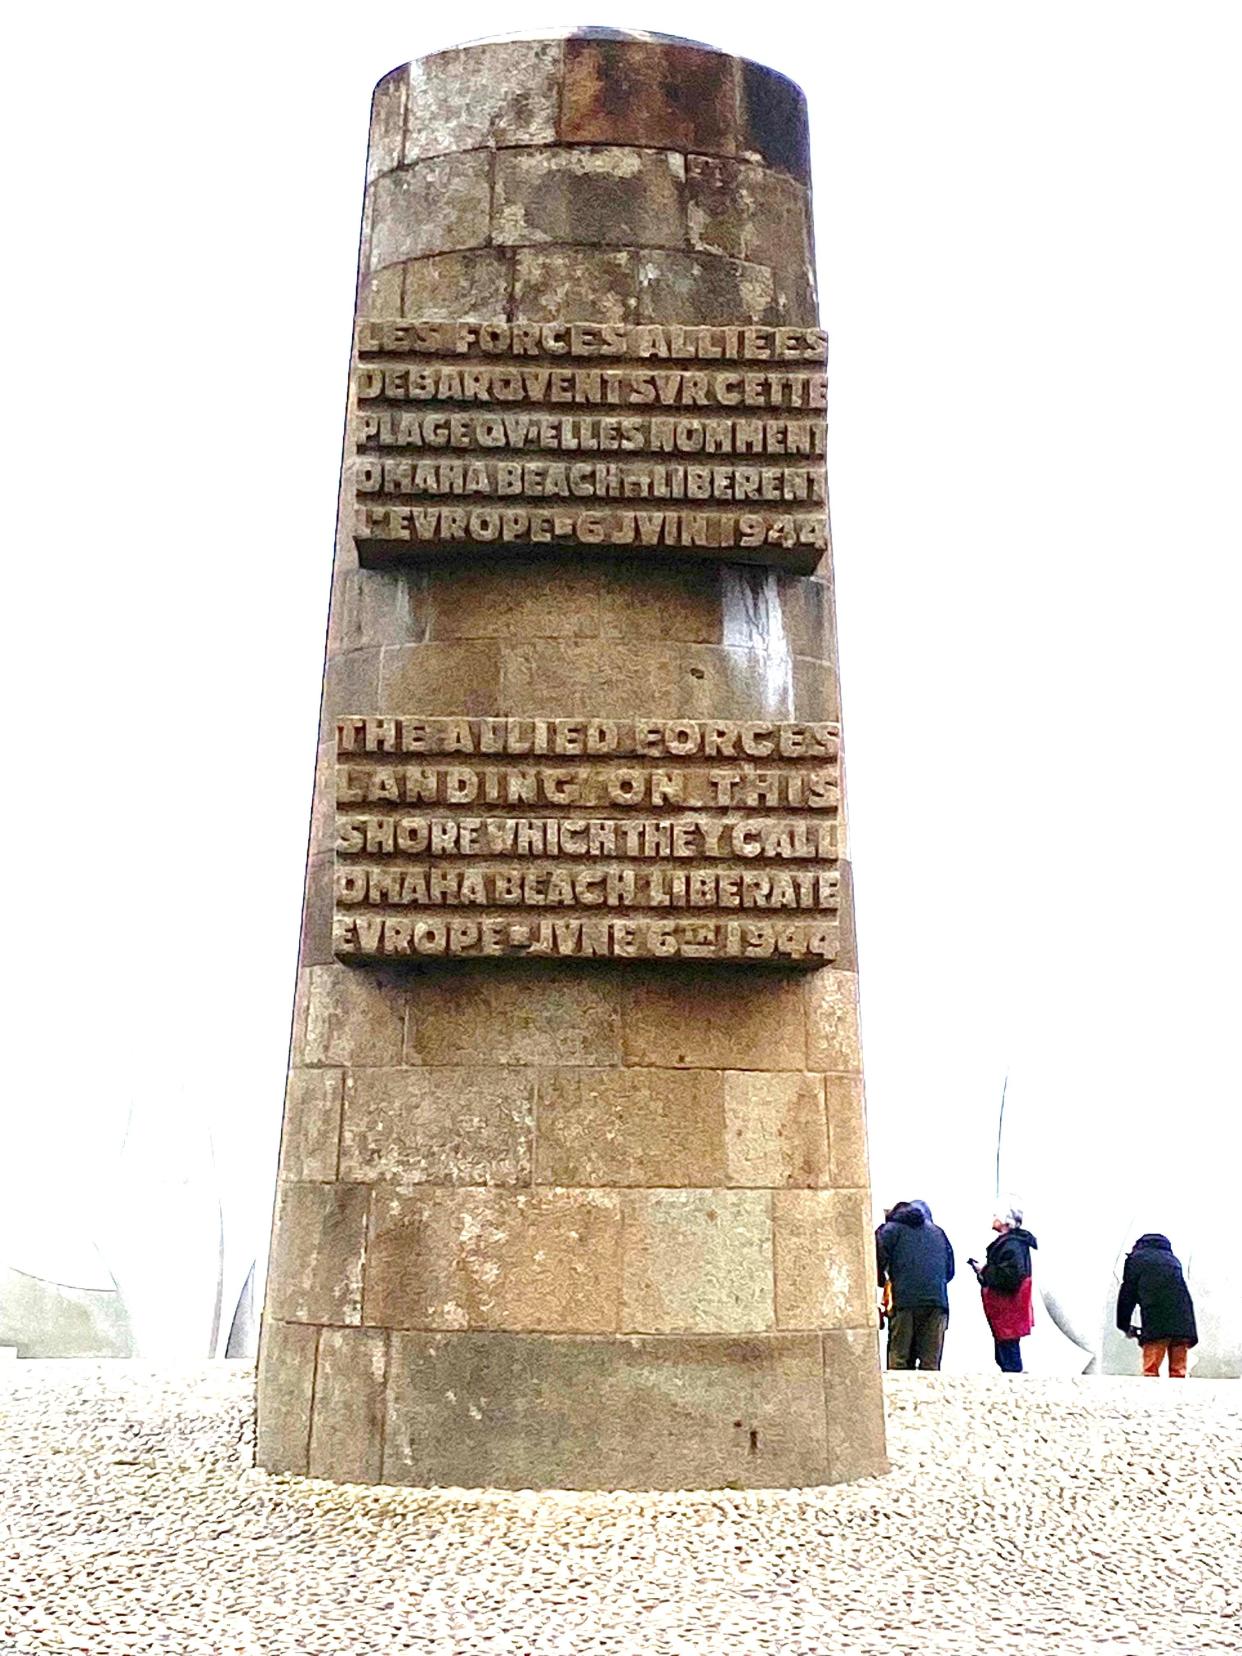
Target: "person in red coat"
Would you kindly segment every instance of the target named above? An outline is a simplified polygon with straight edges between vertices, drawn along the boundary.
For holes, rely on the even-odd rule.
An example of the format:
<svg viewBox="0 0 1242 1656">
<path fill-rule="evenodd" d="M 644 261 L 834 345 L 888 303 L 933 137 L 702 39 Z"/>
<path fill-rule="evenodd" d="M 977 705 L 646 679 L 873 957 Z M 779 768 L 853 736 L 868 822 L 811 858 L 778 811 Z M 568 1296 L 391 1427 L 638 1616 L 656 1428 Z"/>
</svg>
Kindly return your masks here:
<svg viewBox="0 0 1242 1656">
<path fill-rule="evenodd" d="M 1031 1250 L 1038 1246 L 1036 1239 L 1022 1224 L 1023 1214 L 1019 1209 L 1011 1208 L 996 1213 L 992 1228 L 998 1234 L 989 1245 L 982 1266 L 974 1259 L 968 1260 L 980 1284 L 984 1312 L 993 1336 L 995 1360 L 1002 1372 L 1023 1372 L 1020 1341 L 1033 1330 Z"/>
</svg>

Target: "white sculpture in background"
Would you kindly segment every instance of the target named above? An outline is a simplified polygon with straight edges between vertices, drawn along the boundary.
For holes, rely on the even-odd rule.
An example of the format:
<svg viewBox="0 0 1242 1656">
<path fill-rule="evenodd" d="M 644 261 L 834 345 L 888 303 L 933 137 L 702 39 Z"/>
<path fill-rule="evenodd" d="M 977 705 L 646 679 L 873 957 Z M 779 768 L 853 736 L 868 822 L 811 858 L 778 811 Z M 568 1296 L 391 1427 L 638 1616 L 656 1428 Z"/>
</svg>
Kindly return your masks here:
<svg viewBox="0 0 1242 1656">
<path fill-rule="evenodd" d="M 26 1212 L 20 1232 L 10 1219 L 0 1255 L 0 1345 L 15 1345 L 20 1356 L 136 1356 L 158 1361 L 191 1361 L 216 1357 L 253 1355 L 257 1336 L 254 1287 L 256 1247 L 253 1231 L 240 1238 L 227 1234 L 221 1184 L 210 1132 L 202 1117 L 179 1100 L 131 1110 L 113 1163 L 99 1169 L 84 1200 L 38 1215 Z"/>
<path fill-rule="evenodd" d="M 1239 1292 L 1227 1189 L 1232 1167 L 1200 1164 L 1193 1183 L 1179 1176 L 1159 1135 L 1138 1133 L 1106 1170 L 1107 1176 L 1092 1174 L 1081 1134 L 1065 1134 L 1047 1102 L 1038 1110 L 1010 1097 L 998 1131 L 997 1177 L 1021 1174 L 1028 1216 L 1041 1238 L 1034 1283 L 1050 1322 L 1084 1355 L 1080 1372 L 1125 1375 L 1140 1372 L 1136 1347 L 1116 1326 L 1116 1302 L 1125 1257 L 1139 1236 L 1152 1230 L 1169 1236 L 1194 1300 L 1200 1342 L 1190 1352 L 1189 1372 L 1203 1378 L 1242 1378 L 1242 1296 Z"/>
<path fill-rule="evenodd" d="M 57 1186 L 58 1206 L 43 1183 L 11 1189 L 0 1211 L 0 1350 L 15 1347 L 21 1356 L 135 1356 L 174 1361 L 253 1355 L 257 1341 L 256 1285 L 264 1268 L 274 1169 L 275 1113 L 260 1125 L 272 1134 L 270 1160 L 240 1131 L 231 1156 L 217 1157 L 205 1109 L 179 1095 L 129 1111 L 118 1123 L 115 1152 L 91 1169 L 80 1190 Z M 1195 1302 L 1201 1343 L 1191 1353 L 1191 1372 L 1206 1379 L 1242 1377 L 1242 1312 L 1231 1232 L 1232 1156 L 1199 1157 L 1194 1179 L 1178 1178 L 1159 1144 L 1131 1146 L 1117 1167 L 1106 1159 L 1107 1118 L 1091 1145 L 1082 1111 L 1060 1110 L 1051 1089 L 1010 1087 L 998 1165 L 995 1138 L 974 1148 L 978 1133 L 964 1134 L 954 1152 L 959 1177 L 952 1190 L 900 1188 L 890 1196 L 929 1196 L 961 1259 L 987 1245 L 993 1182 L 1017 1186 L 1013 1199 L 1040 1243 L 1033 1261 L 1037 1324 L 1022 1350 L 1031 1373 L 1138 1374 L 1137 1351 L 1114 1327 L 1123 1257 L 1141 1233 L 1155 1229 L 1170 1236 Z M 970 1272 L 962 1271 L 950 1289 L 952 1320 L 944 1366 L 957 1373 L 992 1369 L 991 1343 Z M 871 1118 L 875 1147 L 883 1145 L 884 1119 Z"/>
</svg>

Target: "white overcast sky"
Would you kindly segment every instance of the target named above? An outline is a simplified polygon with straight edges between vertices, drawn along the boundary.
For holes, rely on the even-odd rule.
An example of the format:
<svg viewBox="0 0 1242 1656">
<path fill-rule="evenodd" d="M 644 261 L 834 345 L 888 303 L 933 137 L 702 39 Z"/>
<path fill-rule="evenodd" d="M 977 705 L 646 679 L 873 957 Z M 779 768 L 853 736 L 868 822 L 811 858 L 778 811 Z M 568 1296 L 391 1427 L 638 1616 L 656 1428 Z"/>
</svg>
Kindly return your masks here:
<svg viewBox="0 0 1242 1656">
<path fill-rule="evenodd" d="M 876 1197 L 920 1195 L 985 1231 L 996 1102 L 1009 1069 L 1016 1183 L 1048 1211 L 1126 1200 L 1147 1226 L 1224 1201 L 1239 1164 L 1239 869 L 1237 701 L 1242 270 L 1238 208 L 1242 15 L 1234 5 L 849 3 L 767 6 L 668 2 L 600 20 L 691 36 L 771 64 L 799 80 L 810 99 L 822 315 L 831 335 L 830 466 Z M 68 1254 L 121 1192 L 111 1161 L 130 1104 L 149 1125 L 211 1122 L 239 1232 L 264 1230 L 282 1088 L 312 769 L 370 88 L 392 66 L 462 39 L 565 21 L 517 4 L 322 6 L 226 3 L 24 7 L 11 27 L 2 109 L 6 170 L 6 692 L 10 718 L 3 1256 Z"/>
</svg>

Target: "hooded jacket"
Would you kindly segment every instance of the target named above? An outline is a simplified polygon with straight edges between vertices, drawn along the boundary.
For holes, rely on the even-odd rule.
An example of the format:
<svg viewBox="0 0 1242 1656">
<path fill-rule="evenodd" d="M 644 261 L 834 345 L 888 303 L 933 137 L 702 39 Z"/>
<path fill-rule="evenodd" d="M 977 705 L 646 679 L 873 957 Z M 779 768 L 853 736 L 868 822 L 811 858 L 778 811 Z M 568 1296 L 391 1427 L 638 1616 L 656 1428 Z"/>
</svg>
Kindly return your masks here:
<svg viewBox="0 0 1242 1656">
<path fill-rule="evenodd" d="M 933 1308 L 948 1311 L 947 1284 L 956 1273 L 953 1250 L 944 1232 L 932 1222 L 930 1210 L 924 1202 L 912 1202 L 897 1209 L 877 1233 L 877 1266 L 881 1284 L 886 1276 L 891 1284 L 893 1311 Z"/>
<path fill-rule="evenodd" d="M 979 1272 L 984 1312 L 995 1340 L 1006 1341 L 1024 1338 L 1033 1330 L 1033 1313 L 1031 1250 L 1038 1247 L 1036 1237 L 1020 1226 L 1016 1226 L 994 1238 L 987 1248 L 984 1264 Z"/>
<path fill-rule="evenodd" d="M 1126 1259 L 1117 1304 L 1117 1327 L 1124 1331 L 1129 1327 L 1132 1314 L 1137 1304 L 1141 1318 L 1140 1342 L 1169 1340 L 1192 1345 L 1197 1344 L 1197 1331 L 1192 1299 L 1184 1279 L 1181 1263 L 1172 1252 L 1170 1239 L 1158 1233 L 1146 1233 L 1138 1239 Z"/>
</svg>

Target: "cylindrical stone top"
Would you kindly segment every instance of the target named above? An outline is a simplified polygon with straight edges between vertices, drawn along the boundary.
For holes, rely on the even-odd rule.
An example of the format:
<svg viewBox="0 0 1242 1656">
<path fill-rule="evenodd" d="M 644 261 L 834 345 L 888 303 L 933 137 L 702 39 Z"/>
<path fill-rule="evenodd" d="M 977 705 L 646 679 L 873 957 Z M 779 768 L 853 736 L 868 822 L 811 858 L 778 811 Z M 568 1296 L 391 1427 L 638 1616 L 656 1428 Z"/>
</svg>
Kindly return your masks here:
<svg viewBox="0 0 1242 1656">
<path fill-rule="evenodd" d="M 477 545 L 430 561 L 361 566 L 345 487 L 335 561 L 303 930 L 260 1365 L 259 1462 L 270 1469 L 345 1480 L 446 1485 L 660 1487 L 816 1484 L 884 1468 L 849 861 L 842 808 L 829 873 L 725 883 L 739 922 L 773 933 L 775 904 L 831 902 L 839 947 L 823 970 L 701 960 L 428 958 L 347 964 L 334 944 L 333 818 L 337 805 L 338 720 L 600 721 L 603 727 L 837 731 L 840 719 L 830 553 L 810 577 L 718 557 L 610 548 L 491 552 Z M 805 99 L 784 76 L 701 45 L 617 31 L 589 30 L 484 42 L 437 53 L 386 75 L 374 92 L 358 295 L 358 317 L 419 322 L 637 324 L 812 329 L 817 325 Z M 532 904 L 551 893 L 514 864 L 503 879 Z M 467 900 L 450 875 L 435 901 Z M 358 444 L 352 400 L 345 482 Z M 344 798 L 366 791 L 346 765 Z"/>
<path fill-rule="evenodd" d="M 363 312 L 438 318 L 446 301 L 456 317 L 463 296 L 491 318 L 560 319 L 566 303 L 591 320 L 811 323 L 817 321 L 809 195 L 807 107 L 801 89 L 777 72 L 698 44 L 605 30 L 484 42 L 433 54 L 386 76 L 375 89 L 368 163 L 368 217 L 363 239 Z M 421 262 L 461 254 L 452 266 Z M 450 278 L 463 268 L 471 273 L 464 287 Z"/>
</svg>

